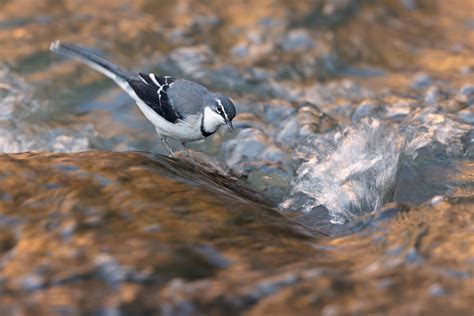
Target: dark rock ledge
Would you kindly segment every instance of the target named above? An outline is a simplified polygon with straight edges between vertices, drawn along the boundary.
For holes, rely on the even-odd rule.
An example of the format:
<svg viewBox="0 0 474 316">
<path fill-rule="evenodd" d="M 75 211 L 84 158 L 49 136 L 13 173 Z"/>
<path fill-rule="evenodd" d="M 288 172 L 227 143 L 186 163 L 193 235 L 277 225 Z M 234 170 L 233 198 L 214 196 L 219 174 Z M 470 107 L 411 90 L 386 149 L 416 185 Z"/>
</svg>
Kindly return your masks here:
<svg viewBox="0 0 474 316">
<path fill-rule="evenodd" d="M 87 152 L 76 154 L 31 153 L 0 155 L 0 315 L 219 315 L 223 314 L 272 315 L 308 315 L 365 314 L 387 312 L 394 315 L 422 314 L 439 315 L 449 311 L 459 315 L 472 313 L 472 273 L 473 247 L 472 224 L 474 220 L 472 201 L 433 199 L 432 203 L 414 208 L 393 205 L 352 225 L 355 233 L 340 237 L 325 237 L 290 221 L 272 209 L 236 180 L 203 171 L 194 171 L 192 167 L 163 157 L 140 153 Z"/>
</svg>

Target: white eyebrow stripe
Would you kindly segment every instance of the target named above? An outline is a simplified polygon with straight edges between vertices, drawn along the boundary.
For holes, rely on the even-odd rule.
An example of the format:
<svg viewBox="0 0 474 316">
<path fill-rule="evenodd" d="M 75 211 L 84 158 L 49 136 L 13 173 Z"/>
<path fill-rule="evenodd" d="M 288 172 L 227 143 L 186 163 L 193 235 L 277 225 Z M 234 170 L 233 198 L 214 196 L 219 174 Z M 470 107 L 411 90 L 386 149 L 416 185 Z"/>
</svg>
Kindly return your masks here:
<svg viewBox="0 0 474 316">
<path fill-rule="evenodd" d="M 221 100 L 220 100 L 216 98 L 217 99 L 215 99 L 218 104 L 221 108 L 224 114 L 226 120 L 228 121 L 228 116 L 226 112 L 224 107 L 223 106 L 221 102 Z"/>
<path fill-rule="evenodd" d="M 149 76 L 154 83 L 160 88 L 162 87 L 161 83 L 160 85 L 156 78 L 154 74 L 152 73 L 150 73 Z"/>
</svg>

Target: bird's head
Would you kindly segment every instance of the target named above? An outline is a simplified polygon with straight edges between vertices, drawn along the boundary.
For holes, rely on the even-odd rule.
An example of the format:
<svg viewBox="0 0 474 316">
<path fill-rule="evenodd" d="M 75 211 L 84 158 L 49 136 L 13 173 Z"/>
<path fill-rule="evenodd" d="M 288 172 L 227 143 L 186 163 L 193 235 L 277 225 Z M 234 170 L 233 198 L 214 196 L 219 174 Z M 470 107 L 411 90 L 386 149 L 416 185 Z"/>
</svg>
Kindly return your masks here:
<svg viewBox="0 0 474 316">
<path fill-rule="evenodd" d="M 204 110 L 203 117 L 203 127 L 205 131 L 212 133 L 216 131 L 220 126 L 225 124 L 232 133 L 234 130 L 232 123 L 232 121 L 236 114 L 236 110 L 234 105 L 231 100 L 227 97 L 221 94 L 213 93 L 206 97 Z"/>
</svg>

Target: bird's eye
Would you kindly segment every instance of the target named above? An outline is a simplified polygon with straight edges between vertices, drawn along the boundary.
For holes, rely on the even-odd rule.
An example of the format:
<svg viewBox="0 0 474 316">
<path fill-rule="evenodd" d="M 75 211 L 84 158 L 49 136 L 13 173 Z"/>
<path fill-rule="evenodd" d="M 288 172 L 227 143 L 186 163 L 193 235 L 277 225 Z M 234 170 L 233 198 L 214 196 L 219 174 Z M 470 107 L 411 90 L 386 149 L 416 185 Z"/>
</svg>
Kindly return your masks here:
<svg viewBox="0 0 474 316">
<path fill-rule="evenodd" d="M 221 106 L 220 105 L 217 109 L 218 114 L 219 113 L 222 113 L 223 111 Z"/>
</svg>

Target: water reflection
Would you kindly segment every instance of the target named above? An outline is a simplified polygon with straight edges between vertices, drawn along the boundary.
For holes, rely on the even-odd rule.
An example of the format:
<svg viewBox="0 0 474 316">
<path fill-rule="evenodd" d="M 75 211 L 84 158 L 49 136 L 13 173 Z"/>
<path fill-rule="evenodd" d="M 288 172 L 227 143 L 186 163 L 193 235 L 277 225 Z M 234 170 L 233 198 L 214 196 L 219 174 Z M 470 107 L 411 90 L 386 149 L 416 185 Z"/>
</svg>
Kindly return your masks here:
<svg viewBox="0 0 474 316">
<path fill-rule="evenodd" d="M 472 183 L 474 79 L 472 4 L 469 0 L 439 1 L 290 1 L 278 0 L 227 2 L 219 1 L 49 1 L 15 0 L 0 3 L 0 152 L 46 151 L 67 152 L 94 150 L 162 152 L 153 130 L 127 96 L 110 81 L 76 62 L 52 56 L 47 50 L 51 41 L 58 39 L 88 46 L 124 67 L 193 79 L 230 95 L 238 106 L 237 133 L 231 138 L 223 132 L 193 146 L 204 153 L 196 155 L 201 168 L 196 172 L 185 160 L 175 161 L 150 154 L 115 153 L 6 155 L 0 156 L 0 293 L 0 313 L 151 313 L 174 314 L 212 313 L 287 314 L 297 309 L 311 314 L 316 309 L 325 314 L 381 313 L 410 314 L 470 313 L 470 236 Z M 284 217 L 268 206 L 280 204 Z M 103 296 L 105 305 L 90 298 Z M 321 238 L 322 230 L 333 237 Z M 410 205 L 385 204 L 393 201 Z"/>
</svg>

